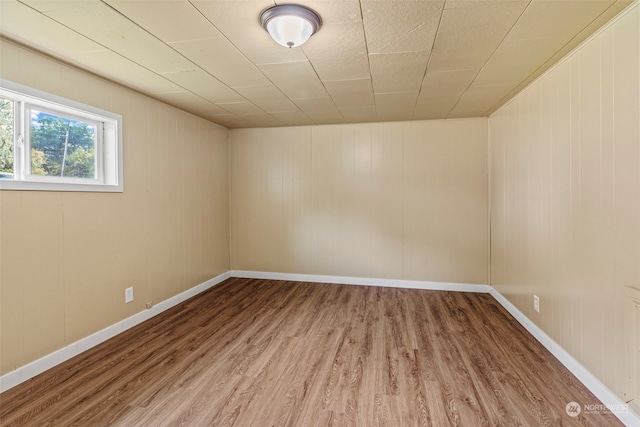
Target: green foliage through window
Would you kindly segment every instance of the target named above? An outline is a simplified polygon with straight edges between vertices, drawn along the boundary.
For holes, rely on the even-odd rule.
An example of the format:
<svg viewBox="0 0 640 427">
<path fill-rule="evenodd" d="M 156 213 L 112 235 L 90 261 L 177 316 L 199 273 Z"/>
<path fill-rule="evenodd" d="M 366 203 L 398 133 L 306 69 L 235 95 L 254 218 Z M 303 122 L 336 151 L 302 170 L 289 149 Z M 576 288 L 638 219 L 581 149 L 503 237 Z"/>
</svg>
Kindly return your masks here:
<svg viewBox="0 0 640 427">
<path fill-rule="evenodd" d="M 114 113 L 2 79 L 0 83 L 0 190 L 122 192 L 122 116 Z"/>
<path fill-rule="evenodd" d="M 95 178 L 95 137 L 97 129 L 95 125 L 38 111 L 32 109 L 31 119 L 32 174 L 64 177 Z M 38 156 L 43 153 L 44 159 L 41 163 L 33 157 Z"/>
<path fill-rule="evenodd" d="M 31 152 L 31 173 L 34 175 L 46 175 L 46 172 L 43 166 L 45 161 L 45 157 L 43 152 L 38 150 L 32 149 Z"/>
<path fill-rule="evenodd" d="M 13 155 L 14 119 L 14 103 L 10 100 L 0 98 L 0 172 L 12 174 L 13 173 L 14 153 Z"/>
</svg>

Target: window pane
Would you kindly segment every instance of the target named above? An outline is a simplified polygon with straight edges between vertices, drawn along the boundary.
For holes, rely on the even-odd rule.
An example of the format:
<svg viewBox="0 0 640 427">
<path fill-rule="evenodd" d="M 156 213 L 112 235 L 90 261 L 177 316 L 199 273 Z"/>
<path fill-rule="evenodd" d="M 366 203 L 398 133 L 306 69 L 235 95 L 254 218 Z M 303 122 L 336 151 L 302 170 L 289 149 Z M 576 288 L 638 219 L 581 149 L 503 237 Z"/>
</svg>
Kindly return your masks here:
<svg viewBox="0 0 640 427">
<path fill-rule="evenodd" d="M 0 98 L 0 179 L 12 179 L 14 170 L 14 152 L 13 148 L 14 144 L 14 102 L 8 99 Z"/>
<path fill-rule="evenodd" d="M 62 177 L 95 178 L 95 157 L 97 125 L 32 109 L 31 114 L 31 174 Z"/>
</svg>

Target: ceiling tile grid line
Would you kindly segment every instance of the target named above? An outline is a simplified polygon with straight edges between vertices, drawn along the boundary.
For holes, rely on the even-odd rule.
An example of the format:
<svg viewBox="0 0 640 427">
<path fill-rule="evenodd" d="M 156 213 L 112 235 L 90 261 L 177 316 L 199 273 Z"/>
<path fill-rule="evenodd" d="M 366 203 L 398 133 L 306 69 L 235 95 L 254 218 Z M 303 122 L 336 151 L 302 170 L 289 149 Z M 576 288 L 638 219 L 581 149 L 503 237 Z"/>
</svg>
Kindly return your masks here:
<svg viewBox="0 0 640 427">
<path fill-rule="evenodd" d="M 545 63 L 542 64 L 507 94 L 496 102 L 486 113 L 487 117 L 507 102 L 521 90 L 536 78 L 544 73 L 547 69 L 588 38 L 600 28 L 616 16 L 628 6 L 633 3 L 633 0 L 628 1 L 620 0 L 612 2 L 601 14 L 596 17 L 586 26 L 582 29 L 580 33 L 576 34 L 561 47 L 556 50 Z M 588 31 L 591 26 L 592 30 Z"/>
<path fill-rule="evenodd" d="M 447 118 L 460 102 L 464 93 L 470 89 L 473 85 L 479 73 L 486 64 L 486 63 L 490 61 L 493 56 L 498 48 L 498 46 L 502 43 L 509 33 L 517 24 L 520 19 L 533 0 L 526 0 L 525 5 L 522 9 L 517 18 L 504 34 L 487 59 L 483 63 L 478 71 L 473 78 L 468 84 L 461 95 L 458 97 L 455 103 L 449 110 L 446 114 Z M 434 42 L 434 47 L 437 42 L 437 38 Z M 447 4 L 449 4 L 451 0 L 447 0 Z M 426 77 L 426 71 L 425 72 L 425 79 Z M 459 71 L 464 71 L 462 70 L 456 70 Z M 447 9 L 445 6 L 445 10 Z M 444 10 L 443 15 L 444 17 Z"/>
<path fill-rule="evenodd" d="M 309 63 L 319 81 L 320 81 L 325 91 L 328 95 L 332 105 L 338 113 L 341 119 L 344 120 L 344 118 L 342 114 L 338 108 L 335 102 L 331 96 L 328 90 L 327 90 L 325 82 L 321 79 L 316 69 L 311 61 L 309 61 Z M 300 109 L 304 112 L 304 110 Z M 304 49 L 303 47 L 300 48 Z M 296 105 L 298 105 L 297 102 Z M 294 102 L 295 104 L 295 99 Z"/>
<path fill-rule="evenodd" d="M 31 8 L 47 19 L 54 21 L 59 25 L 89 39 L 113 53 L 129 61 L 132 60 L 119 52 L 112 49 L 101 42 L 79 32 L 75 29 L 57 20 L 38 9 L 34 9 L 32 6 L 21 0 L 20 2 L 26 6 Z M 185 90 L 185 91 L 193 93 L 183 86 L 175 81 L 167 78 L 165 74 L 169 73 L 155 73 L 144 65 L 134 61 L 133 62 L 138 66 L 156 75 L 161 78 L 166 80 Z M 171 98 L 174 92 L 159 92 L 151 95 L 167 102 L 167 98 Z M 211 103 L 212 107 L 215 107 L 215 103 L 213 103 L 209 100 L 195 93 L 194 96 L 201 99 L 204 103 Z M 219 106 L 220 110 L 220 113 L 230 113 Z M 125 16 L 122 17 L 135 24 L 130 19 Z M 111 6 L 105 3 L 105 6 L 113 9 Z M 181 104 L 175 100 L 173 102 L 177 104 Z M 114 12 L 119 14 L 118 10 L 114 10 Z M 179 106 L 184 108 L 184 105 L 177 105 Z M 167 97 L 162 95 L 166 93 Z M 141 30 L 146 31 L 143 27 Z M 156 37 L 151 34 L 151 36 Z"/>
<path fill-rule="evenodd" d="M 205 19 L 215 28 L 216 28 L 229 43 L 231 45 L 238 50 L 247 61 L 251 62 L 249 58 L 243 53 L 239 47 L 234 44 L 233 40 L 229 39 L 223 32 L 218 29 L 212 21 L 208 19 L 196 5 L 190 0 L 187 2 Z M 261 72 L 259 68 L 254 64 L 255 69 L 263 75 L 275 88 L 282 96 L 286 96 L 265 74 Z M 266 110 L 265 109 L 265 113 L 269 114 L 271 112 Z M 274 117 L 274 119 L 281 123 L 281 121 Z M 275 6 L 277 2 L 273 2 L 272 5 Z M 235 89 L 241 89 L 244 87 L 237 87 Z M 254 86 L 245 86 L 248 88 Z M 279 112 L 278 110 L 273 112 Z"/>
<path fill-rule="evenodd" d="M 258 106 L 244 97 L 233 87 L 218 79 L 218 76 L 214 75 L 208 70 L 192 60 L 177 49 L 171 43 L 167 43 L 155 34 L 130 17 L 124 14 L 108 0 L 100 0 L 105 4 L 137 26 L 171 48 L 178 54 L 183 57 L 188 61 L 193 64 L 194 68 L 199 68 L 221 83 L 226 85 L 231 90 L 238 94 L 244 100 L 233 102 L 212 102 L 222 109 L 231 114 L 248 116 L 263 113 L 268 114 L 268 112 L 264 111 Z M 253 108 L 259 110 L 258 112 L 253 111 L 245 114 L 234 112 L 234 105 L 239 105 L 242 101 L 251 104 L 243 109 L 250 111 Z M 200 12 L 201 11 L 190 2 L 186 2 L 217 31 L 220 30 Z M 225 39 L 232 45 L 234 44 L 220 32 Z M 261 72 L 258 68 L 253 65 L 256 71 Z M 185 87 L 186 91 L 194 92 Z M 274 118 L 277 122 L 281 123 L 280 121 Z M 244 55 L 242 56 L 250 62 Z M 210 101 L 208 98 L 203 99 Z M 126 2 L 129 4 L 132 2 Z"/>
<path fill-rule="evenodd" d="M 369 72 L 369 82 L 368 89 L 365 89 L 365 92 L 370 92 L 371 96 L 371 100 L 374 108 L 373 113 L 377 122 L 378 116 L 374 89 L 373 86 L 373 80 L 371 70 L 371 66 L 369 58 L 370 53 L 368 46 L 367 34 L 364 30 L 364 15 L 362 1 L 360 0 L 358 2 L 358 6 L 360 14 L 360 17 L 362 24 L 365 52 L 367 60 L 367 64 Z M 341 110 L 341 114 L 344 116 L 349 110 Z"/>
<path fill-rule="evenodd" d="M 124 56 L 117 53 L 113 51 L 103 44 L 94 40 L 90 39 L 71 28 L 60 23 L 56 21 L 50 17 L 40 12 L 39 10 L 31 8 L 28 4 L 24 6 L 32 10 L 44 19 L 55 23 L 60 26 L 69 30 L 69 32 L 74 33 L 81 37 L 91 41 L 91 42 L 96 44 L 96 46 L 100 46 L 104 49 L 102 51 L 98 50 L 89 53 L 92 55 L 102 52 L 110 52 L 126 61 L 130 60 Z M 170 81 L 160 76 L 158 77 L 168 82 Z M 139 67 L 141 67 L 140 65 L 132 62 L 132 63 Z M 7 3 L 2 4 L 6 9 Z M 44 52 L 50 54 L 52 52 Z M 149 72 L 151 71 L 145 68 Z"/>
<path fill-rule="evenodd" d="M 533 0 L 298 0 L 321 15 L 322 27 L 304 46 L 289 49 L 276 44 L 258 22 L 261 12 L 277 4 L 274 0 L 138 0 L 1 0 L 0 5 L 0 36 L 87 70 L 229 128 L 304 125 L 487 116 L 625 8 L 634 0 L 553 1 Z"/>
<path fill-rule="evenodd" d="M 436 43 L 437 39 L 438 32 L 440 28 L 448 0 L 443 5 L 443 7 L 441 11 L 440 16 L 436 30 L 436 37 L 434 37 L 433 41 L 430 47 L 426 65 L 423 73 L 422 80 L 414 106 L 412 117 L 412 120 L 415 116 L 415 114 L 422 90 L 423 83 L 426 77 L 429 67 L 429 63 L 431 59 L 434 47 Z"/>
<path fill-rule="evenodd" d="M 241 95 L 233 88 L 226 85 L 227 91 L 235 93 L 235 99 L 232 101 L 221 99 L 216 100 L 202 92 L 199 93 L 190 86 L 189 82 L 194 80 L 189 78 L 182 80 L 184 75 L 188 76 L 192 70 L 186 70 L 173 73 L 154 72 L 159 76 L 170 81 L 201 100 L 200 102 L 191 102 L 191 104 L 204 105 L 201 103 L 211 103 L 211 107 L 205 109 L 210 110 L 217 105 L 218 110 L 212 115 L 205 115 L 210 119 L 225 119 L 228 115 L 237 116 L 242 116 L 241 109 L 238 108 L 242 102 L 248 105 L 243 109 L 247 111 L 247 116 L 256 114 L 256 108 L 261 113 L 264 112 Z M 209 82 L 221 85 L 224 84 L 208 71 L 203 69 L 197 64 L 177 50 L 169 44 L 165 43 L 149 30 L 141 25 L 130 17 L 125 15 L 106 1 L 102 1 L 103 4 L 125 19 L 174 51 L 190 63 L 189 68 L 196 72 L 201 71 L 209 75 L 212 80 Z M 176 105 L 184 109 L 190 109 L 189 104 L 181 103 L 176 97 L 178 94 L 171 92 L 167 93 L 161 92 L 152 94 L 157 98 Z M 144 64 L 136 63 L 140 66 L 152 72 Z M 117 55 L 122 55 L 119 51 L 114 51 Z M 279 125 L 283 123 L 274 118 Z M 48 19 L 55 19 L 48 15 Z"/>
</svg>

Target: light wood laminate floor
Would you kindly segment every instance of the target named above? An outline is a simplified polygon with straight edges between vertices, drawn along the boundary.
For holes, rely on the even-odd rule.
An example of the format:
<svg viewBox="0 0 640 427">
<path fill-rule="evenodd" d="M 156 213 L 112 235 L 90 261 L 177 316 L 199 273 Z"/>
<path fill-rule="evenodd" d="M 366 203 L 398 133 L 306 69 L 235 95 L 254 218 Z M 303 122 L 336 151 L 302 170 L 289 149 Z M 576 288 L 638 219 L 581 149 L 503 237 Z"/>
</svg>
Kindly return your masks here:
<svg viewBox="0 0 640 427">
<path fill-rule="evenodd" d="M 621 425 L 612 414 L 582 414 L 574 419 L 565 412 L 566 403 L 595 404 L 600 402 L 488 294 L 480 294 L 245 279 L 231 279 L 0 395 L 0 425 L 5 426 L 293 426 L 482 426 L 497 425 L 548 426 L 577 425 L 594 426 Z"/>
</svg>

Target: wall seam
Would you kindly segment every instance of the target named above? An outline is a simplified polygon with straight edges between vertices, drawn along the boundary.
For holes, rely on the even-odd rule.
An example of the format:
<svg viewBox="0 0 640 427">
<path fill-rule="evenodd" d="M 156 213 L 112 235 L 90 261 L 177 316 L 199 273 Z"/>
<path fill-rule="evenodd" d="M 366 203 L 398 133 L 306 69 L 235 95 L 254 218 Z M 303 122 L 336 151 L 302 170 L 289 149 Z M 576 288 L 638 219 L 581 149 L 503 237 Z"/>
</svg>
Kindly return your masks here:
<svg viewBox="0 0 640 427">
<path fill-rule="evenodd" d="M 492 211 L 491 207 L 492 199 L 491 170 L 491 116 L 487 120 L 487 128 L 486 132 L 487 138 L 487 152 L 486 156 L 487 166 L 487 220 L 488 224 L 487 233 L 488 233 L 487 240 L 488 251 L 487 256 L 488 267 L 487 268 L 487 284 L 492 287 L 492 235 L 491 231 L 492 217 Z"/>
<path fill-rule="evenodd" d="M 227 128 L 227 165 L 228 169 L 227 173 L 228 179 L 228 204 L 227 208 L 228 214 L 227 229 L 228 227 L 228 240 L 227 244 L 228 252 L 228 267 L 230 271 L 233 267 L 232 234 L 232 188 L 232 172 L 231 165 L 232 161 L 231 134 L 232 130 Z"/>
</svg>

